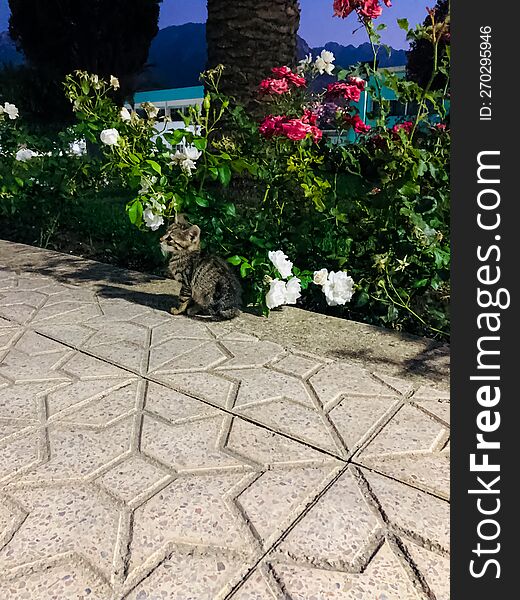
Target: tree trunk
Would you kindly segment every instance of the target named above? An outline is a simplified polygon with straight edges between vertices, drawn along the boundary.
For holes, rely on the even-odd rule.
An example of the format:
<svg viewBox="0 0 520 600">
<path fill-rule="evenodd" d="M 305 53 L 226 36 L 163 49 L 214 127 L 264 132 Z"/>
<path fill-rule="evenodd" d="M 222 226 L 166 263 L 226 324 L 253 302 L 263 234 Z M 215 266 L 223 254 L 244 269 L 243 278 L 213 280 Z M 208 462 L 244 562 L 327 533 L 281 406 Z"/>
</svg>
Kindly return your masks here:
<svg viewBox="0 0 520 600">
<path fill-rule="evenodd" d="M 300 11 L 299 0 L 208 0 L 207 40 L 208 48 L 208 67 L 212 68 L 220 64 L 224 65 L 225 69 L 221 84 L 221 91 L 244 104 L 248 110 L 255 112 L 256 99 L 256 89 L 260 81 L 270 74 L 271 68 L 275 66 L 294 66 L 296 61 L 297 45 L 297 35 L 300 19 Z"/>
</svg>

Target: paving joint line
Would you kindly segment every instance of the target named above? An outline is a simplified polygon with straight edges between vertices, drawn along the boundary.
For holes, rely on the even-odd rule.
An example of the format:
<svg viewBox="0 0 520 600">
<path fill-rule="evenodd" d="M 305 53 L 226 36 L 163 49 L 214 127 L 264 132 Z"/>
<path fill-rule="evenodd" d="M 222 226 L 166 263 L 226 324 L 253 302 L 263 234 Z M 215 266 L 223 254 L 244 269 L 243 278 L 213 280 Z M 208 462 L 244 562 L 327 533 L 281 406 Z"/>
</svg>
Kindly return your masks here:
<svg viewBox="0 0 520 600">
<path fill-rule="evenodd" d="M 160 385 L 166 388 L 183 394 L 193 399 L 218 409 L 232 417 L 240 419 L 267 430 L 278 435 L 285 437 L 295 442 L 309 447 L 317 451 L 344 462 L 346 459 L 338 454 L 336 454 L 307 442 L 303 442 L 285 433 L 275 430 L 264 424 L 242 415 L 238 415 L 232 412 L 228 409 L 202 398 L 198 397 L 188 391 L 178 389 L 159 378 L 155 378 L 149 374 L 142 374 L 138 371 L 126 366 L 122 366 L 115 362 L 105 358 L 101 358 L 86 349 L 82 349 L 69 343 L 58 340 L 46 334 L 36 331 L 41 336 L 53 341 L 58 342 L 71 350 L 98 360 L 116 367 L 131 374 L 146 380 Z"/>
</svg>

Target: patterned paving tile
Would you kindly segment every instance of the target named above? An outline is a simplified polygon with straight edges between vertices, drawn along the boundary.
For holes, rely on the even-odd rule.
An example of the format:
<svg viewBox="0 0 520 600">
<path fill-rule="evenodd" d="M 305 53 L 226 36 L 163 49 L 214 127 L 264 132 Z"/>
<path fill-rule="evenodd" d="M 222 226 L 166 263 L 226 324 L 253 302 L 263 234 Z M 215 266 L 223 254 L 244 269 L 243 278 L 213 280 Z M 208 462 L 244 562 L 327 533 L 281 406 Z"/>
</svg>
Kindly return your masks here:
<svg viewBox="0 0 520 600">
<path fill-rule="evenodd" d="M 55 566 L 41 565 L 39 570 L 35 568 L 20 571 L 19 575 L 15 574 L 5 579 L 0 576 L 0 597 L 12 600 L 61 600 L 70 599 L 107 600 L 111 595 L 110 586 L 96 573 L 76 560 L 76 562 L 71 558 L 69 563 L 59 564 Z"/>
<path fill-rule="evenodd" d="M 409 484 L 420 488 L 444 498 L 449 499 L 449 452 L 444 451 L 444 447 L 449 437 L 448 425 L 430 413 L 422 410 L 414 404 L 404 404 L 377 435 L 355 456 L 355 461 Z"/>
<path fill-rule="evenodd" d="M 405 380 L 372 375 L 359 367 L 299 352 L 237 331 L 233 324 L 188 320 L 121 299 L 98 298 L 92 289 L 61 284 L 49 277 L 17 274 L 0 268 L 0 597 L 39 600 L 75 598 L 149 600 L 162 597 L 178 600 L 289 600 L 332 599 L 447 600 L 449 535 L 448 474 L 449 397 L 429 387 L 416 389 Z M 360 466 L 346 466 L 351 456 Z"/>
</svg>

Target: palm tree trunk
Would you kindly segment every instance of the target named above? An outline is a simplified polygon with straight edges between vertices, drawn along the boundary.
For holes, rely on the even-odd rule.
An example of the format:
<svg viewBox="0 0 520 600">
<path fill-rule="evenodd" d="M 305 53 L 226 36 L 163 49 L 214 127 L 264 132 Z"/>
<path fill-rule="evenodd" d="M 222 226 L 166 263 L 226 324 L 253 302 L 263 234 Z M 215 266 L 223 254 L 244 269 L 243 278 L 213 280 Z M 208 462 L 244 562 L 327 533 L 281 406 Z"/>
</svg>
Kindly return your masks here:
<svg viewBox="0 0 520 600">
<path fill-rule="evenodd" d="M 269 74 L 272 67 L 285 65 L 295 66 L 297 50 L 297 35 L 300 19 L 300 11 L 299 0 L 208 0 L 207 40 L 208 48 L 208 67 L 212 68 L 219 64 L 226 66 L 222 80 L 221 91 L 225 94 L 233 97 L 254 112 L 255 106 L 255 92 L 259 82 Z"/>
</svg>

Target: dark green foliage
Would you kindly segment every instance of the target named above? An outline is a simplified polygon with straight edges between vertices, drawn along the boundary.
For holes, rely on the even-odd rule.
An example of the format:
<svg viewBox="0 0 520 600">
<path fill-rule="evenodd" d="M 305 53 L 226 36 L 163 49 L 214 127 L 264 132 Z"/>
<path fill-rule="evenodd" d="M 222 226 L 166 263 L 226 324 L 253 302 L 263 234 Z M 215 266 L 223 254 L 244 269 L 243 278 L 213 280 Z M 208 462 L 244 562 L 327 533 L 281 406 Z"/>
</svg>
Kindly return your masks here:
<svg viewBox="0 0 520 600">
<path fill-rule="evenodd" d="M 433 46 L 431 40 L 424 37 L 411 41 L 410 48 L 407 54 L 407 78 L 417 83 L 423 88 L 427 85 L 432 74 L 433 64 Z M 442 22 L 449 16 L 449 10 L 450 0 L 438 0 L 435 6 L 435 16 L 436 22 Z M 443 88 L 446 84 L 446 76 L 440 72 L 435 78 L 430 89 L 438 90 Z M 450 44 L 449 35 L 444 38 L 439 45 L 439 56 L 443 55 L 446 47 Z M 424 22 L 424 28 L 432 25 L 429 15 Z"/>
<path fill-rule="evenodd" d="M 70 106 L 64 95 L 63 84 L 66 75 L 80 69 L 106 78 L 113 75 L 119 78 L 122 87 L 115 97 L 120 103 L 134 92 L 136 79 L 146 62 L 150 44 L 158 31 L 158 20 L 161 0 L 9 0 L 11 11 L 9 33 L 23 51 L 38 81 L 27 91 L 39 99 L 35 110 L 46 120 L 63 120 L 71 116 Z"/>
</svg>

